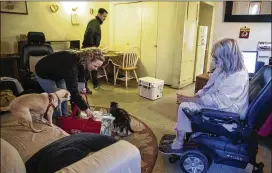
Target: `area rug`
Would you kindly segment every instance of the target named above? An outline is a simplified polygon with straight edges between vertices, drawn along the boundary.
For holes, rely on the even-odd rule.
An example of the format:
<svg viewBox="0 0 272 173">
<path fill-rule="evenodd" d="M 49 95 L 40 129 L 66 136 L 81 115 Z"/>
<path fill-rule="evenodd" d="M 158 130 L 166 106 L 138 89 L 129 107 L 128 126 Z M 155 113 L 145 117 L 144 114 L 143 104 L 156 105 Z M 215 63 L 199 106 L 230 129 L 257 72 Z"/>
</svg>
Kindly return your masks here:
<svg viewBox="0 0 272 173">
<path fill-rule="evenodd" d="M 131 116 L 131 126 L 135 133 L 131 134 L 127 137 L 122 138 L 122 139 L 127 141 L 134 145 L 139 149 L 141 156 L 141 172 L 144 173 L 151 173 L 155 164 L 158 152 L 157 144 L 157 140 L 154 134 L 150 128 L 143 122 L 137 118 L 133 116 Z M 101 111 L 106 112 L 109 110 L 108 109 L 100 107 L 94 107 L 95 111 Z"/>
</svg>

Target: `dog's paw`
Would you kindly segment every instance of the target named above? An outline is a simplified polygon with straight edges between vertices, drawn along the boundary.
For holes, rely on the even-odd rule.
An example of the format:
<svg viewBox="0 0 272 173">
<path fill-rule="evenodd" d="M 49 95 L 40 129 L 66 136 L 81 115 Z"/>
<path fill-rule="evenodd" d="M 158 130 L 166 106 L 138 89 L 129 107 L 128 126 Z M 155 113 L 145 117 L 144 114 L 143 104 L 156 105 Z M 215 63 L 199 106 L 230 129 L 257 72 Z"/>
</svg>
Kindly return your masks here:
<svg viewBox="0 0 272 173">
<path fill-rule="evenodd" d="M 55 126 L 51 123 L 47 123 L 48 126 L 54 127 Z"/>
<path fill-rule="evenodd" d="M 23 126 L 28 126 L 26 122 L 22 121 L 18 121 L 18 125 L 19 124 Z"/>
</svg>

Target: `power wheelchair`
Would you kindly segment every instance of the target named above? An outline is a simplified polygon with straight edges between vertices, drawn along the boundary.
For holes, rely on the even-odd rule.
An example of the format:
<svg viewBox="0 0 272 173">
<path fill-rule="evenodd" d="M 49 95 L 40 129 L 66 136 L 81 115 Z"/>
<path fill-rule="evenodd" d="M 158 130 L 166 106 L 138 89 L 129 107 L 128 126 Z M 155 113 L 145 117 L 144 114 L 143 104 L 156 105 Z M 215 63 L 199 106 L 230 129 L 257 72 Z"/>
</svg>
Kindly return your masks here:
<svg viewBox="0 0 272 173">
<path fill-rule="evenodd" d="M 183 172 L 188 173 L 204 173 L 208 170 L 209 166 L 212 162 L 231 166 L 239 168 L 245 169 L 248 163 L 253 164 L 253 173 L 263 173 L 264 163 L 256 163 L 256 157 L 258 150 L 258 146 L 259 136 L 257 135 L 257 131 L 265 121 L 268 116 L 272 111 L 272 88 L 271 84 L 272 66 L 266 65 L 261 68 L 260 70 L 250 82 L 249 87 L 249 106 L 244 120 L 241 120 L 239 115 L 232 113 L 215 110 L 205 109 L 193 112 L 186 108 L 182 109 L 191 122 L 193 131 L 192 133 L 186 134 L 186 138 L 183 147 L 183 151 L 181 154 L 173 155 L 169 158 L 169 163 L 174 163 L 180 160 L 180 166 Z M 159 147 L 163 145 L 163 141 L 168 140 L 173 140 L 176 135 L 164 135 L 161 140 Z M 233 131 L 228 131 L 223 125 L 234 125 Z"/>
</svg>

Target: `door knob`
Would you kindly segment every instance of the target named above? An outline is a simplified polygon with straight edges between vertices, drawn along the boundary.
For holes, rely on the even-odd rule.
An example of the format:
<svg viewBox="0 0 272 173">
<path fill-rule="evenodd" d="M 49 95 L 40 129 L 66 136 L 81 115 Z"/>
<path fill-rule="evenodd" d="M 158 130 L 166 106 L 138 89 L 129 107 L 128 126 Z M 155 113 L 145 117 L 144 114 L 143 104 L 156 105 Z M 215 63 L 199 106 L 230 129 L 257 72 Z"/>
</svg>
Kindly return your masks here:
<svg viewBox="0 0 272 173">
<path fill-rule="evenodd" d="M 153 46 L 157 48 L 157 45 L 155 45 Z"/>
</svg>

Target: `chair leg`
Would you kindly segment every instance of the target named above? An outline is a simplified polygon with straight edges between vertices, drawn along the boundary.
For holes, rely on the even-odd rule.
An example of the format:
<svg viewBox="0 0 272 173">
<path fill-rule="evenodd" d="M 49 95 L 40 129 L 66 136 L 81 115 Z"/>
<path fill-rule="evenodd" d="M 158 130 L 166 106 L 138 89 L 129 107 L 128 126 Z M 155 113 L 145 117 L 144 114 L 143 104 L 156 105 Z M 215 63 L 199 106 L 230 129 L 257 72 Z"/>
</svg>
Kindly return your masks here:
<svg viewBox="0 0 272 173">
<path fill-rule="evenodd" d="M 127 89 L 128 76 L 128 71 L 125 71 L 125 83 Z"/>
<path fill-rule="evenodd" d="M 137 83 L 139 83 L 137 75 L 135 70 L 133 70 Z"/>
<path fill-rule="evenodd" d="M 118 67 L 114 77 L 114 85 L 116 85 L 116 81 L 118 76 L 119 70 L 119 69 Z"/>
<path fill-rule="evenodd" d="M 107 77 L 106 67 L 103 67 L 104 74 L 106 79 L 107 82 L 108 80 L 108 75 Z"/>
<path fill-rule="evenodd" d="M 115 82 L 116 71 L 116 67 L 113 63 L 113 76 Z M 114 84 L 115 86 L 115 83 Z"/>
</svg>

